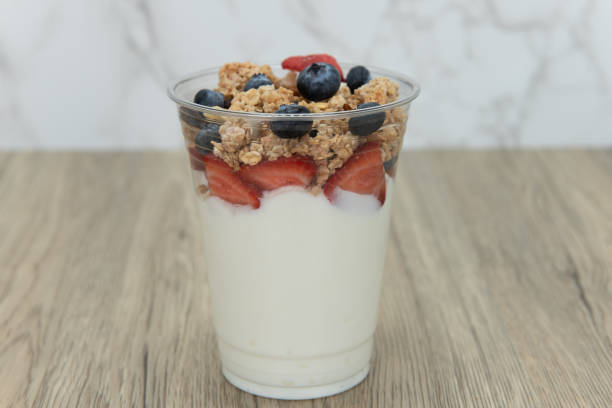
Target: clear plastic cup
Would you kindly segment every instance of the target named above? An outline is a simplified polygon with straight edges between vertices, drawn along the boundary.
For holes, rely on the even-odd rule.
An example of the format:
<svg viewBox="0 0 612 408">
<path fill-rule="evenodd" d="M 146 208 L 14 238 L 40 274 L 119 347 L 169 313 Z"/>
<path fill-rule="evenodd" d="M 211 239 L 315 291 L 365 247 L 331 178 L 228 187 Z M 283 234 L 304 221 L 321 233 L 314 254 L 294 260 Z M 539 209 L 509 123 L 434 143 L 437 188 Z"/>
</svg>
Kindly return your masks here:
<svg viewBox="0 0 612 408">
<path fill-rule="evenodd" d="M 371 77 L 387 77 L 399 85 L 399 96 L 394 102 L 373 108 L 327 113 L 283 115 L 271 113 L 240 112 L 202 106 L 191 102 L 199 88 L 216 89 L 218 68 L 212 68 L 185 77 L 171 84 L 167 93 L 178 105 L 180 121 L 190 161 L 194 188 L 200 208 L 213 320 L 224 374 L 228 381 L 244 391 L 267 397 L 286 399 L 305 399 L 332 395 L 353 387 L 367 376 L 373 344 L 398 155 L 401 146 L 410 104 L 419 94 L 418 85 L 403 75 L 370 67 Z M 258 163 L 309 154 L 317 167 L 313 182 L 307 187 L 285 187 L 271 191 L 250 190 L 236 180 L 242 181 L 242 169 Z M 384 187 L 372 195 L 332 188 L 331 178 L 321 185 L 321 179 L 338 172 L 351 160 L 370 163 L 373 145 L 380 152 L 379 173 L 375 169 L 368 174 L 384 174 Z M 195 146 L 196 134 L 211 124 L 222 126 L 220 149 L 236 150 L 233 155 L 237 162 L 222 168 L 209 146 Z M 271 135 L 270 126 L 307 127 L 312 121 L 312 130 L 299 138 L 287 141 Z M 367 126 L 382 115 L 385 121 L 378 130 L 364 137 L 351 134 L 349 121 Z M 233 204 L 221 198 L 229 196 L 246 197 L 242 204 Z M 266 147 L 257 162 L 257 149 L 249 148 L 260 143 Z M 369 181 L 351 180 L 353 186 Z M 280 67 L 271 66 L 275 72 L 282 73 Z M 346 73 L 352 65 L 342 64 Z"/>
</svg>

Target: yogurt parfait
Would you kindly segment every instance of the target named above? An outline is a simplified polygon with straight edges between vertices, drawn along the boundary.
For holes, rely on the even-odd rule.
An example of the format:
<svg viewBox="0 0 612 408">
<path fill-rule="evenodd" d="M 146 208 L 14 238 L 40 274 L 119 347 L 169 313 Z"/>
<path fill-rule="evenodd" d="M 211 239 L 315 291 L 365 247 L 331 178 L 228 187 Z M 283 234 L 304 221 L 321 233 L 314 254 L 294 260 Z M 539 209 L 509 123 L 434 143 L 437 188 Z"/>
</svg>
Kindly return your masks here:
<svg viewBox="0 0 612 408">
<path fill-rule="evenodd" d="M 202 220 L 203 250 L 208 273 L 213 318 L 225 378 L 234 385 L 252 394 L 283 399 L 304 399 L 332 395 L 353 387 L 366 377 L 369 368 L 386 247 L 397 164 L 411 101 L 418 95 L 419 87 L 403 75 L 360 65 L 340 64 L 328 54 L 288 57 L 279 66 L 259 65 L 249 62 L 234 62 L 187 76 L 169 86 L 169 95 L 177 104 Z"/>
</svg>

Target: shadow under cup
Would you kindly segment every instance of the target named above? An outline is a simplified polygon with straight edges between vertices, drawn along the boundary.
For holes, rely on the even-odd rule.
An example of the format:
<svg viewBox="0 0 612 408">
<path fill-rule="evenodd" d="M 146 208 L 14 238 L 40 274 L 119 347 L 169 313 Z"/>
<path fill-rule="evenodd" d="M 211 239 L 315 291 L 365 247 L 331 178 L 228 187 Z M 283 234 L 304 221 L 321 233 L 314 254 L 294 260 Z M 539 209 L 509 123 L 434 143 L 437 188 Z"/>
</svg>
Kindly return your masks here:
<svg viewBox="0 0 612 408">
<path fill-rule="evenodd" d="M 387 77 L 399 85 L 399 96 L 394 102 L 373 108 L 325 113 L 283 115 L 271 113 L 241 112 L 201 106 L 191 102 L 198 89 L 216 89 L 218 67 L 190 75 L 172 84 L 167 93 L 178 105 L 181 126 L 190 161 L 192 178 L 202 217 L 203 249 L 208 273 L 212 315 L 225 377 L 235 386 L 257 395 L 286 399 L 315 398 L 339 393 L 359 383 L 368 373 L 374 334 L 393 194 L 395 173 L 411 101 L 418 95 L 419 87 L 403 75 L 369 67 L 372 77 Z M 308 187 L 285 187 L 271 191 L 260 191 L 242 181 L 243 168 L 271 161 L 309 155 L 317 169 Z M 330 177 L 350 161 L 371 154 L 365 146 L 378 146 L 380 150 L 377 174 L 384 174 L 383 192 L 374 196 L 338 189 L 330 194 Z M 270 126 L 282 129 L 312 129 L 300 137 L 283 140 L 272 133 Z M 349 131 L 356 124 L 366 129 L 375 119 L 383 122 L 375 132 L 360 137 Z M 238 205 L 222 199 L 233 194 L 244 194 L 245 202 Z M 198 144 L 205 132 L 212 134 L 220 129 L 222 135 Z M 351 65 L 341 64 L 346 73 Z M 273 67 L 274 71 L 281 73 L 280 67 Z"/>
</svg>

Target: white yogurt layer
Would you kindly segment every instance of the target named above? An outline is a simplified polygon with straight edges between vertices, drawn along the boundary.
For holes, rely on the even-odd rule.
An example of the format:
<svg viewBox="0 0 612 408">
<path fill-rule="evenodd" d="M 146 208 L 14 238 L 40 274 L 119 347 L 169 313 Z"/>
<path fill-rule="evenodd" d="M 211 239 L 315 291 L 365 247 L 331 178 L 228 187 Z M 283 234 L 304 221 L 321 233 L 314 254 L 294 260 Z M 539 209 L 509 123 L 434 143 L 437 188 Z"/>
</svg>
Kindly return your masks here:
<svg viewBox="0 0 612 408">
<path fill-rule="evenodd" d="M 232 206 L 215 197 L 207 198 L 201 205 L 213 316 L 225 369 L 248 381 L 271 386 L 314 386 L 336 382 L 354 375 L 367 367 L 371 349 L 371 337 L 375 329 L 380 285 L 384 261 L 394 183 L 389 178 L 385 203 L 381 208 L 375 197 L 340 191 L 336 205 L 331 205 L 323 194 L 315 196 L 301 189 L 286 188 L 264 195 L 259 210 Z"/>
</svg>

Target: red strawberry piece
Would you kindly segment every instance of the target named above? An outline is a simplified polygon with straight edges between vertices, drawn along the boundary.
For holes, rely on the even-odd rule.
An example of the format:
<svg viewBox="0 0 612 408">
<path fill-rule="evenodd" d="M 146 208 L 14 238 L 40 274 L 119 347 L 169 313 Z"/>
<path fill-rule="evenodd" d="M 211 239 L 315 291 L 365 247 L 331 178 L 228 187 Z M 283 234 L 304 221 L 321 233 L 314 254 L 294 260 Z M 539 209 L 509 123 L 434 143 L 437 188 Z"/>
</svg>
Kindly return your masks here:
<svg viewBox="0 0 612 408">
<path fill-rule="evenodd" d="M 198 151 L 197 150 L 194 146 L 189 146 L 188 149 L 189 157 L 192 170 L 193 169 L 199 171 L 203 171 L 205 170 L 204 165 L 204 161 L 203 163 L 202 159 L 204 155 Z"/>
<path fill-rule="evenodd" d="M 240 175 L 242 179 L 256 186 L 262 190 L 273 190 L 280 187 L 287 186 L 307 186 L 312 180 L 316 172 L 316 167 L 314 163 L 311 159 L 300 156 L 293 156 L 288 158 L 284 157 L 279 158 L 273 161 L 264 161 L 252 166 L 243 166 L 240 171 Z"/>
<path fill-rule="evenodd" d="M 211 194 L 233 204 L 244 205 L 248 205 L 255 209 L 260 207 L 260 192 L 254 187 L 246 183 L 238 177 L 238 173 L 233 171 L 231 167 L 225 163 L 222 159 L 218 158 L 211 154 L 207 154 L 202 157 L 205 167 L 205 172 Z"/>
<path fill-rule="evenodd" d="M 336 189 L 338 188 L 360 194 L 370 194 L 375 196 L 381 204 L 384 204 L 386 192 L 386 187 L 385 172 L 383 166 L 382 153 L 378 144 L 374 142 L 368 142 L 356 150 L 349 160 L 329 178 L 324 188 L 324 193 L 330 202 L 334 202 Z"/>
<path fill-rule="evenodd" d="M 340 74 L 342 82 L 344 80 L 343 73 L 341 68 L 337 61 L 334 57 L 327 54 L 310 54 L 312 55 L 300 56 L 293 56 L 285 59 L 282 63 L 282 68 L 297 71 L 301 71 L 305 68 L 313 63 L 318 62 L 327 63 L 333 66 L 337 69 Z"/>
</svg>

